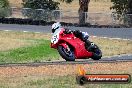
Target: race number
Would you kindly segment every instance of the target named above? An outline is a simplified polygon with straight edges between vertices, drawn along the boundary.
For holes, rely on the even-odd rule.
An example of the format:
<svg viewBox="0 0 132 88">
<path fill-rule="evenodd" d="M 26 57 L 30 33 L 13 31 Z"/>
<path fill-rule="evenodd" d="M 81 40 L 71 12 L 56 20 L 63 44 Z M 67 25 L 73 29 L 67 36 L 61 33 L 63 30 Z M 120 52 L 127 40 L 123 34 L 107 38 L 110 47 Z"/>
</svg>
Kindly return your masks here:
<svg viewBox="0 0 132 88">
<path fill-rule="evenodd" d="M 51 43 L 56 44 L 58 42 L 59 38 L 59 34 L 61 30 L 56 30 L 52 36 Z"/>
<path fill-rule="evenodd" d="M 58 39 L 56 34 L 55 37 L 54 35 L 52 39 L 53 43 L 55 43 L 59 40 Z"/>
</svg>

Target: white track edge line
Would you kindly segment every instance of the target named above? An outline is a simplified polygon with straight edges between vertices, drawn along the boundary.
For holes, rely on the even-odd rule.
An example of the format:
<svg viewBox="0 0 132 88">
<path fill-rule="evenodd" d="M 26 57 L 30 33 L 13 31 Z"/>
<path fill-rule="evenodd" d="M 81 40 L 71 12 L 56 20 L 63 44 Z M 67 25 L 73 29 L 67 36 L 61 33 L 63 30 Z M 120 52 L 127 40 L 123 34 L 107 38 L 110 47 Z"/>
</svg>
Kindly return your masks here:
<svg viewBox="0 0 132 88">
<path fill-rule="evenodd" d="M 92 38 L 93 37 L 94 38 L 95 37 L 108 39 L 115 40 L 132 40 L 132 39 L 128 39 L 115 37 L 116 38 L 107 37 L 95 36 L 89 36 Z"/>
<path fill-rule="evenodd" d="M 115 38 L 106 37 L 96 36 L 91 36 L 93 35 L 89 36 L 92 38 L 96 37 L 109 39 L 113 40 L 117 39 L 115 40 L 132 40 L 132 39 L 127 39 L 115 37 Z M 5 31 L 13 31 L 11 30 L 2 30 Z M 30 32 L 28 31 L 21 31 L 24 32 Z M 40 32 L 33 32 L 36 33 L 42 33 Z"/>
</svg>

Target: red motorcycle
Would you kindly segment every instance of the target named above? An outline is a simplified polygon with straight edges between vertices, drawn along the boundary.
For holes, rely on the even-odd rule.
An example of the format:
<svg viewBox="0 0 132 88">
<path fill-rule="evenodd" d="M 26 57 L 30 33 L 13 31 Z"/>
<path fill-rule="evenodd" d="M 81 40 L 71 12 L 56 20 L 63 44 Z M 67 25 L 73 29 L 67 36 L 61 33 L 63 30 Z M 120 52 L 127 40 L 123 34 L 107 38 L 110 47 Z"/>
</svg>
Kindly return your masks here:
<svg viewBox="0 0 132 88">
<path fill-rule="evenodd" d="M 86 50 L 85 45 L 85 43 L 80 39 L 76 37 L 75 36 L 73 33 L 67 34 L 64 33 L 64 29 L 62 27 L 61 29 L 57 29 L 53 34 L 51 40 L 51 48 L 53 48 L 57 49 L 59 53 L 62 57 L 63 58 L 67 61 L 75 61 L 75 59 L 83 59 L 92 58 L 93 60 L 97 60 L 101 59 L 102 55 L 102 53 L 98 46 L 95 44 L 94 44 L 96 48 L 92 49 L 92 51 L 90 51 Z"/>
</svg>

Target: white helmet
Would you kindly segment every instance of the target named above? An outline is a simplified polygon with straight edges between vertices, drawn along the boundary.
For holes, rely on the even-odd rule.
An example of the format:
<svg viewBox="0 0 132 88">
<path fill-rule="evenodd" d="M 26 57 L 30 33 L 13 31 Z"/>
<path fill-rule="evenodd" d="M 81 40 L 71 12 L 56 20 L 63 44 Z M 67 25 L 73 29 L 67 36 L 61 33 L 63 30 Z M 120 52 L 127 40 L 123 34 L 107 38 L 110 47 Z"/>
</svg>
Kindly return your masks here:
<svg viewBox="0 0 132 88">
<path fill-rule="evenodd" d="M 61 28 L 61 26 L 60 22 L 56 22 L 58 23 L 54 23 L 52 26 L 52 33 L 56 32 L 54 31 L 56 30 L 60 28 Z"/>
</svg>

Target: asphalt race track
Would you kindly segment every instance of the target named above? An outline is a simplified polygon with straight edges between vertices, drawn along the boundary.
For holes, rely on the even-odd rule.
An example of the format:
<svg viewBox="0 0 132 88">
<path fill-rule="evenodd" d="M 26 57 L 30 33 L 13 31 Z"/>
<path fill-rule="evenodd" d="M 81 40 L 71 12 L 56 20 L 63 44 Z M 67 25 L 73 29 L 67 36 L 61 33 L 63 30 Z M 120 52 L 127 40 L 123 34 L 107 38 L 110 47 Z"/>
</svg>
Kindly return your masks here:
<svg viewBox="0 0 132 88">
<path fill-rule="evenodd" d="M 79 27 L 69 27 L 67 28 L 74 30 L 78 30 L 79 28 L 79 30 L 88 32 L 90 35 L 104 37 L 119 38 L 128 39 L 132 39 L 132 28 L 93 28 Z M 0 24 L 0 30 L 6 30 L 21 31 L 35 32 L 50 33 L 51 33 L 51 26 L 42 26 L 28 25 L 24 25 L 10 24 Z"/>
<path fill-rule="evenodd" d="M 125 62 L 132 62 L 132 54 L 127 54 L 129 55 L 124 55 L 120 57 L 121 56 L 116 56 L 108 58 L 103 58 L 99 60 L 85 59 L 80 59 L 75 61 L 67 62 L 65 60 L 57 61 L 50 61 L 35 63 L 16 63 L 18 64 L 14 63 L 10 63 L 0 64 L 0 67 L 6 67 L 21 66 L 30 66 L 28 67 L 32 66 L 36 67 L 40 66 L 49 65 L 59 65 L 57 64 L 62 65 L 71 64 L 69 65 L 78 64 L 86 64 L 101 63 L 110 63 Z"/>
<path fill-rule="evenodd" d="M 38 63 L 29 63 L 27 64 L 28 63 L 23 64 L 25 63 L 13 64 L 14 63 L 10 64 L 0 64 L 0 68 L 2 66 L 24 66 L 22 65 L 31 66 L 47 65 L 62 64 L 80 64 L 95 63 L 104 63 L 117 62 L 132 61 L 132 54 L 128 54 L 126 55 L 119 55 L 110 57 L 102 58 L 101 60 L 95 61 L 90 59 L 82 60 L 78 60 L 74 62 L 67 62 L 63 60 L 63 61 L 46 62 Z M 90 35 L 102 37 L 107 37 L 114 38 L 127 39 L 132 40 L 132 28 L 94 28 L 78 27 L 68 27 L 69 29 L 76 30 L 78 29 L 82 31 L 87 31 Z M 43 26 L 27 25 L 23 25 L 7 24 L 0 24 L 0 30 L 4 30 L 9 31 L 9 30 L 16 31 L 34 32 L 39 33 L 51 33 L 51 26 Z"/>
</svg>

